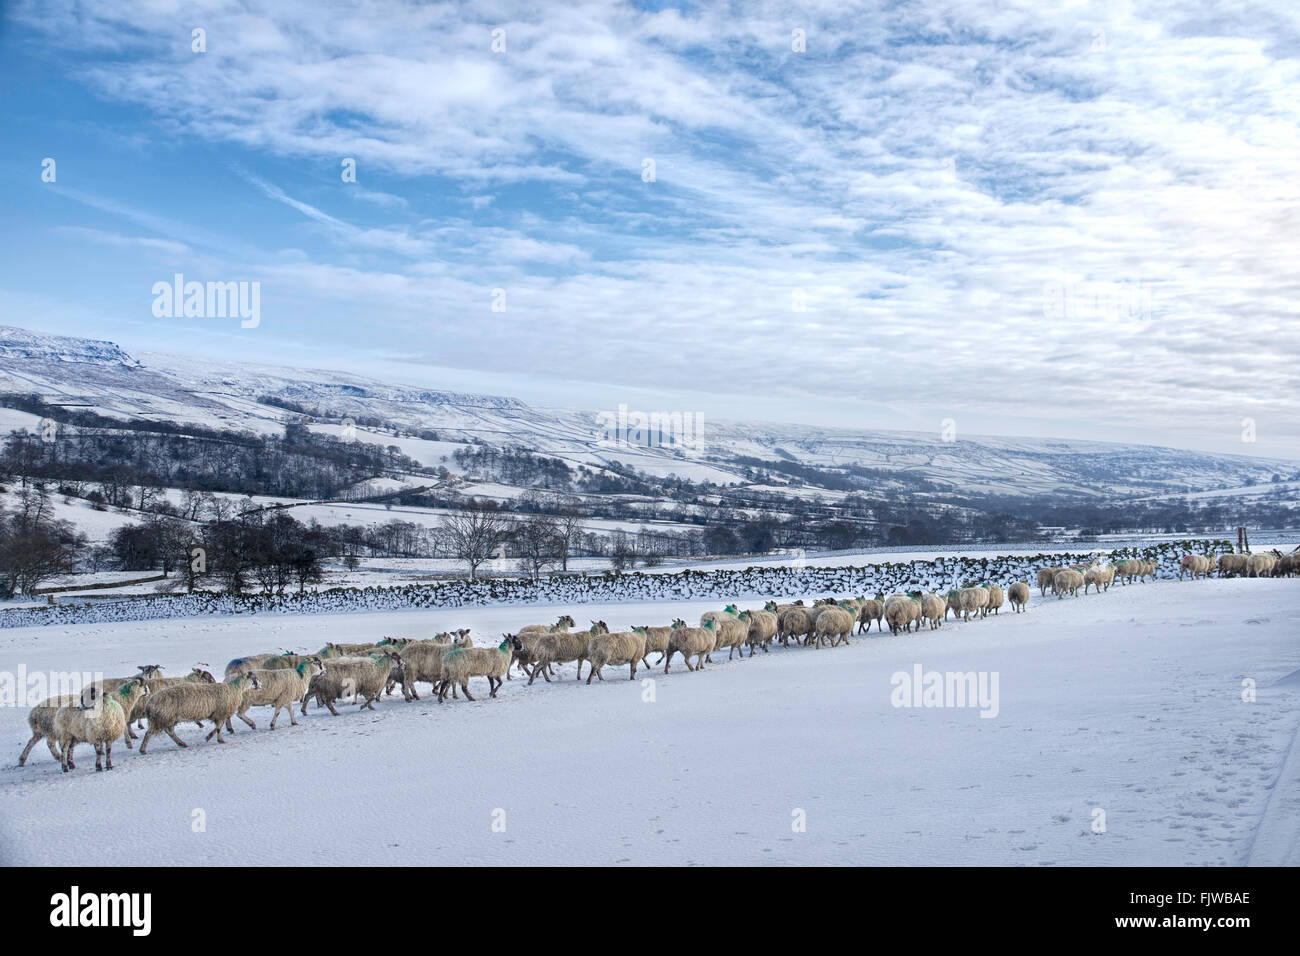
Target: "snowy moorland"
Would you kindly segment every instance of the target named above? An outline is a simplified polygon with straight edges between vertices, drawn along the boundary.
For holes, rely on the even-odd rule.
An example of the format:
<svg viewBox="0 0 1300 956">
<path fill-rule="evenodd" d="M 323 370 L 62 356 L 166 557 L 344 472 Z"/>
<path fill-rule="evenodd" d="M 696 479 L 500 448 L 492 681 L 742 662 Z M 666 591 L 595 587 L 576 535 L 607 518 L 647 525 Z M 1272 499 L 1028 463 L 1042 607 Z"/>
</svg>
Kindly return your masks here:
<svg viewBox="0 0 1300 956">
<path fill-rule="evenodd" d="M 265 708 L 221 746 L 190 724 L 178 729 L 189 750 L 158 737 L 147 755 L 115 747 L 113 772 L 97 774 L 86 746 L 76 771 L 64 776 L 42 746 L 20 770 L 13 762 L 28 737 L 24 707 L 0 707 L 0 735 L 11 753 L 0 776 L 0 863 L 81 864 L 88 849 L 147 838 L 150 861 L 162 865 L 283 864 L 1057 864 L 1300 864 L 1300 757 L 1295 744 L 1300 715 L 1300 596 L 1296 579 L 1214 579 L 1141 583 L 1075 599 L 1032 598 L 1029 610 L 897 637 L 873 633 L 833 649 L 778 648 L 690 673 L 678 661 L 629 683 L 626 669 L 607 668 L 604 683 L 578 684 L 570 664 L 553 685 L 514 679 L 490 700 L 483 680 L 471 682 L 476 702 L 386 699 L 372 712 L 311 710 L 299 725 L 267 731 Z M 697 617 L 713 600 L 599 606 L 493 607 L 335 615 L 269 615 L 19 628 L 0 631 L 0 672 L 82 669 L 124 675 L 143 663 L 161 662 L 175 675 L 202 661 L 217 671 L 239 654 L 471 627 L 477 643 L 565 612 L 620 628 Z M 894 706 L 896 675 L 924 672 L 975 672 L 998 689 L 990 708 Z"/>
</svg>

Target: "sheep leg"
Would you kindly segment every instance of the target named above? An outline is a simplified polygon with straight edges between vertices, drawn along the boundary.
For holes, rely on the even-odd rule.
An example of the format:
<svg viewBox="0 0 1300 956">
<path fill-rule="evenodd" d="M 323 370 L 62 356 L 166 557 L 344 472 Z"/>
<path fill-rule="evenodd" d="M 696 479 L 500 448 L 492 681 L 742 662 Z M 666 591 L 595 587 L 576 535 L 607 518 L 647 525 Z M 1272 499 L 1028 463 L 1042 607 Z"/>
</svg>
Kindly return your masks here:
<svg viewBox="0 0 1300 956">
<path fill-rule="evenodd" d="M 187 744 L 177 736 L 173 728 L 166 728 L 166 732 L 177 745 L 183 748 L 188 748 Z M 151 732 L 152 728 L 146 732 Z M 142 745 L 142 753 L 143 751 L 143 743 Z"/>
<path fill-rule="evenodd" d="M 141 744 L 140 751 L 141 755 L 145 755 L 148 742 L 152 734 L 152 730 L 147 730 L 145 734 L 144 739 Z"/>
<path fill-rule="evenodd" d="M 110 739 L 104 743 L 105 755 L 105 770 L 112 770 L 113 766 L 111 756 L 111 752 L 113 741 Z"/>
<path fill-rule="evenodd" d="M 63 758 L 61 762 L 61 769 L 63 773 L 76 768 L 73 760 L 72 755 L 76 742 L 75 738 L 71 738 L 65 741 L 61 741 L 63 754 Z"/>
<path fill-rule="evenodd" d="M 215 734 L 219 743 L 223 744 L 226 742 L 222 734 L 222 721 L 218 720 L 215 723 L 214 729 L 206 735 L 205 740 L 210 740 L 213 736 Z"/>
<path fill-rule="evenodd" d="M 635 660 L 631 662 L 630 667 L 631 667 L 629 680 L 635 680 L 636 672 L 636 662 Z"/>
<path fill-rule="evenodd" d="M 40 733 L 36 733 L 31 738 L 23 750 L 18 760 L 18 766 L 24 766 L 25 762 L 36 743 L 42 739 L 46 739 L 44 734 Z M 53 745 L 51 742 L 51 748 L 53 751 Z M 61 762 L 61 756 L 59 758 Z"/>
<path fill-rule="evenodd" d="M 475 700 L 470 694 L 468 687 L 468 683 L 467 682 L 460 685 L 461 688 L 464 692 L 466 699 L 472 702 Z"/>
<path fill-rule="evenodd" d="M 665 662 L 664 673 L 667 674 L 671 661 L 672 653 L 671 649 L 667 654 L 667 658 Z M 689 658 L 687 658 L 687 663 L 689 667 Z"/>
<path fill-rule="evenodd" d="M 254 721 L 246 716 L 246 710 L 242 710 L 238 712 L 237 716 L 252 729 L 256 729 L 256 725 Z M 228 717 L 226 724 L 226 729 L 233 734 L 233 728 L 231 725 L 231 721 Z M 277 704 L 276 711 L 277 716 L 280 708 Z M 272 722 L 272 729 L 274 729 L 274 716 Z"/>
<path fill-rule="evenodd" d="M 704 666 L 705 661 L 712 663 L 711 659 L 706 652 L 696 656 L 697 658 L 695 670 L 702 670 Z M 689 661 L 688 666 L 689 668 Z"/>
<path fill-rule="evenodd" d="M 338 712 L 334 706 L 332 700 L 327 699 L 323 702 L 333 716 L 339 716 Z"/>
</svg>

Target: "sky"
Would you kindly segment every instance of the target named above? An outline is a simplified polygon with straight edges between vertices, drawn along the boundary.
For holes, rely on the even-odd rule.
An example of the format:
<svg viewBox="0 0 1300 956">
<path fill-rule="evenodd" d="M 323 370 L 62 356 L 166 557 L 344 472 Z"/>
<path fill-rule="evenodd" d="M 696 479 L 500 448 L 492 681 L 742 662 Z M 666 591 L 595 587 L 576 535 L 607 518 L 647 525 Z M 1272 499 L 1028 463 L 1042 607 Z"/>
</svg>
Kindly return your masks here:
<svg viewBox="0 0 1300 956">
<path fill-rule="evenodd" d="M 946 418 L 961 432 L 1111 440 L 1300 459 L 1300 14 L 1296 3 L 711 3 L 272 3 L 0 2 L 0 324 L 111 340 L 128 349 L 351 371 L 397 382 L 509 395 L 542 405 L 694 411 L 711 417 L 940 432 Z M 156 316 L 154 286 L 180 273 L 188 282 L 258 282 L 260 319 Z"/>
</svg>

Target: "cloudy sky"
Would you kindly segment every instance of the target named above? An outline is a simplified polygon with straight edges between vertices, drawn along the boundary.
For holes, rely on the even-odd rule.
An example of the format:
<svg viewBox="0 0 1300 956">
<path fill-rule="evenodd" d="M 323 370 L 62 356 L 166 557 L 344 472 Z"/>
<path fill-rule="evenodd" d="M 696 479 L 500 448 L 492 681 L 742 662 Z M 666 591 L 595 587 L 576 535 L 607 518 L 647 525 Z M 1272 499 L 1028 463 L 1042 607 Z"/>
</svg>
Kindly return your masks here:
<svg viewBox="0 0 1300 956">
<path fill-rule="evenodd" d="M 502 393 L 545 404 L 700 411 L 714 416 L 937 431 L 946 417 L 967 433 L 1096 437 L 1300 459 L 1300 8 L 1294 3 L 1012 3 L 801 4 L 519 3 L 189 3 L 9 3 L 0 30 L 0 251 L 5 263 L 0 323 L 113 340 L 127 348 L 352 370 L 412 383 Z M 260 282 L 261 325 L 248 330 L 229 318 L 155 318 L 152 285 L 178 273 L 188 280 Z M 55 181 L 42 181 L 43 159 L 55 159 Z M 344 160 L 355 160 L 356 182 L 344 182 Z"/>
</svg>

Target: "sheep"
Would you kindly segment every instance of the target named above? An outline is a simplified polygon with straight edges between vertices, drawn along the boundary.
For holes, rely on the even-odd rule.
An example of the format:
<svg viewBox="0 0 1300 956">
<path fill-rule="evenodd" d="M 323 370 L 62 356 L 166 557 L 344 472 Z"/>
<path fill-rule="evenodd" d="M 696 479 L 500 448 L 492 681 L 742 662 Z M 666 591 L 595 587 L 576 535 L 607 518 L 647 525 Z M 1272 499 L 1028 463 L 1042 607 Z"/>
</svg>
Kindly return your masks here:
<svg viewBox="0 0 1300 956">
<path fill-rule="evenodd" d="M 529 682 L 530 687 L 541 668 L 543 679 L 550 683 L 550 669 L 552 665 L 576 661 L 578 668 L 578 677 L 580 681 L 582 665 L 586 657 L 588 643 L 592 637 L 609 632 L 603 622 L 595 622 L 588 631 L 571 633 L 566 631 L 542 634 L 537 640 L 533 648 L 534 662 Z M 515 649 L 516 656 L 522 650 L 522 638 Z"/>
<path fill-rule="evenodd" d="M 803 599 L 799 599 L 793 602 L 784 604 L 779 604 L 775 601 L 767 601 L 763 609 L 777 615 L 778 617 L 787 610 L 797 607 L 803 608 L 804 604 Z"/>
<path fill-rule="evenodd" d="M 149 721 L 140 749 L 140 755 L 146 754 L 149 740 L 156 734 L 164 732 L 183 749 L 189 746 L 176 735 L 174 728 L 177 724 L 187 721 L 213 720 L 214 728 L 204 739 L 209 740 L 215 735 L 219 743 L 226 743 L 222 733 L 223 725 L 239 708 L 245 693 L 259 688 L 259 681 L 251 671 L 222 683 L 185 683 L 165 688 L 149 696 L 144 706 L 144 715 Z"/>
<path fill-rule="evenodd" d="M 149 671 L 155 676 L 145 676 L 149 694 L 155 693 L 164 688 L 185 683 L 214 683 L 215 679 L 211 673 L 198 666 L 193 667 L 190 673 L 184 677 L 161 677 L 161 666 L 153 665 Z M 131 725 L 134 720 L 141 730 L 144 726 L 143 714 L 139 710 L 139 704 L 137 700 L 134 710 L 127 708 L 128 730 L 129 737 L 126 741 L 128 748 L 132 746 L 129 740 L 137 738 L 131 730 Z"/>
<path fill-rule="evenodd" d="M 962 614 L 960 593 L 960 589 L 950 589 L 945 596 L 946 600 L 946 607 L 944 617 L 946 622 L 948 612 L 951 611 L 955 619 L 960 619 Z"/>
<path fill-rule="evenodd" d="M 67 705 L 79 705 L 81 695 L 62 695 L 45 699 L 31 708 L 27 720 L 32 736 L 23 750 L 18 760 L 18 766 L 24 766 L 26 760 L 37 743 L 44 739 L 54 759 L 62 765 L 62 756 L 57 747 L 54 726 L 54 718 L 60 708 Z"/>
<path fill-rule="evenodd" d="M 847 646 L 858 616 L 856 607 L 851 611 L 843 606 L 827 604 L 815 616 L 813 623 L 814 648 L 819 649 L 824 639 L 834 648 L 842 640 Z"/>
<path fill-rule="evenodd" d="M 1277 563 L 1277 557 L 1269 553 L 1249 554 L 1247 564 L 1248 577 L 1270 577 Z M 1202 570 L 1199 566 L 1193 570 L 1193 578 L 1197 577 L 1196 572 Z M 1190 557 L 1196 558 L 1196 556 L 1184 556 L 1184 562 Z M 1182 571 L 1180 567 L 1180 581 Z M 1202 558 L 1201 561 L 1208 560 Z"/>
<path fill-rule="evenodd" d="M 1244 576 L 1248 569 L 1249 555 L 1232 553 L 1225 553 L 1218 556 L 1218 577 L 1227 577 Z"/>
<path fill-rule="evenodd" d="M 1012 583 L 1008 589 L 1007 596 L 1013 608 L 1016 613 L 1023 613 L 1031 595 L 1030 588 L 1027 582 L 1023 581 L 1018 581 Z"/>
<path fill-rule="evenodd" d="M 792 607 L 778 615 L 778 634 L 783 646 L 788 646 L 788 638 L 794 637 L 797 644 L 801 643 L 800 638 L 805 638 L 812 634 L 813 626 L 813 610 L 802 607 Z"/>
<path fill-rule="evenodd" d="M 746 610 L 740 614 L 740 619 L 748 623 L 747 641 L 750 647 L 751 658 L 756 650 L 760 646 L 767 654 L 768 650 L 768 644 L 776 635 L 778 624 L 777 616 L 773 613 L 765 610 Z"/>
<path fill-rule="evenodd" d="M 738 614 L 737 606 L 734 604 L 729 604 L 721 611 L 709 611 L 702 615 L 700 621 L 700 626 L 703 627 L 706 621 L 711 620 L 718 622 L 728 619 L 735 620 Z"/>
<path fill-rule="evenodd" d="M 749 623 L 734 617 L 713 618 L 716 634 L 714 650 L 719 651 L 724 647 L 729 648 L 728 660 L 731 660 L 736 650 L 740 649 L 743 659 L 743 646 L 748 637 L 749 629 Z M 711 656 L 706 655 L 706 660 L 712 664 Z"/>
<path fill-rule="evenodd" d="M 864 600 L 860 609 L 858 618 L 859 622 L 858 633 L 869 632 L 872 620 L 876 622 L 878 631 L 884 630 L 882 620 L 884 612 L 883 595 L 878 592 L 875 598 Z"/>
<path fill-rule="evenodd" d="M 27 720 L 32 735 L 19 757 L 18 766 L 24 766 L 26 760 L 37 743 L 44 740 L 54 759 L 62 765 L 63 758 L 58 746 L 55 728 L 55 718 L 59 709 L 65 706 L 81 706 L 82 694 L 56 696 L 42 701 L 30 709 Z M 129 723 L 129 713 L 138 701 L 147 695 L 149 691 L 142 675 L 119 682 L 113 678 L 113 688 L 107 688 L 108 681 L 101 682 L 100 687 L 105 697 L 112 697 L 122 709 L 128 720 L 127 732 L 123 733 L 123 740 L 130 748 Z"/>
<path fill-rule="evenodd" d="M 438 699 L 440 703 L 444 701 L 449 689 L 458 686 L 468 701 L 475 701 L 468 689 L 468 682 L 471 677 L 479 676 L 488 677 L 491 697 L 496 697 L 498 690 L 504 682 L 504 676 L 514 658 L 514 651 L 519 649 L 520 640 L 516 635 L 506 634 L 497 648 L 456 647 L 446 653 L 442 663 L 443 678 L 438 691 Z"/>
<path fill-rule="evenodd" d="M 933 593 L 922 594 L 920 609 L 922 618 L 928 623 L 930 630 L 940 627 L 946 614 L 947 604 L 945 599 Z"/>
<path fill-rule="evenodd" d="M 427 641 L 411 641 L 402 648 L 403 672 L 402 689 L 404 700 L 420 699 L 415 684 L 419 681 L 430 683 L 436 689 L 442 678 L 442 659 L 454 647 L 473 647 L 468 628 L 457 631 L 454 639 L 449 632 Z"/>
<path fill-rule="evenodd" d="M 1104 590 L 1108 590 L 1116 574 L 1116 569 L 1112 566 L 1103 564 L 1089 567 L 1084 574 L 1084 592 L 1086 596 L 1089 586 L 1095 587 L 1098 593 Z"/>
<path fill-rule="evenodd" d="M 921 602 L 907 595 L 892 595 L 885 603 L 885 621 L 890 624 L 891 634 L 897 635 L 900 630 L 910 632 L 912 623 L 916 622 L 918 630 L 921 614 Z"/>
<path fill-rule="evenodd" d="M 1078 589 L 1084 586 L 1084 576 L 1077 571 L 1070 568 L 1067 568 L 1057 572 L 1053 579 L 1053 593 L 1061 600 L 1067 592 L 1078 597 Z"/>
<path fill-rule="evenodd" d="M 148 694 L 142 678 L 137 678 L 115 691 L 105 692 L 101 685 L 92 684 L 82 689 L 77 703 L 61 705 L 54 715 L 54 732 L 57 748 L 62 753 L 61 770 L 65 772 L 75 769 L 73 752 L 77 743 L 83 742 L 93 744 L 96 754 L 96 771 L 113 770 L 111 755 L 112 742 L 119 736 L 126 736 L 127 713 L 120 702 L 125 696 L 133 705 L 136 695 Z"/>
<path fill-rule="evenodd" d="M 417 639 L 385 637 L 375 644 L 374 653 L 380 653 L 391 650 L 401 652 L 411 644 L 418 643 Z M 391 673 L 383 694 L 392 695 L 399 681 Z M 430 640 L 443 643 L 448 643 L 453 639 L 450 632 L 442 632 Z M 461 629 L 453 633 L 457 635 L 464 635 L 468 641 L 469 629 Z M 403 692 L 405 695 L 405 685 L 403 685 Z"/>
<path fill-rule="evenodd" d="M 348 643 L 341 643 L 329 642 L 315 656 L 327 660 L 332 658 L 365 656 L 376 651 L 378 644 L 374 642 Z"/>
<path fill-rule="evenodd" d="M 389 678 L 395 675 L 399 682 L 404 680 L 404 660 L 395 650 L 374 653 L 364 657 L 347 657 L 326 661 L 324 671 L 311 677 L 300 705 L 301 712 L 305 715 L 307 698 L 314 697 L 318 707 L 324 706 L 335 716 L 339 715 L 333 705 L 333 701 L 351 694 L 361 709 L 374 709 L 374 702 L 380 698 Z"/>
<path fill-rule="evenodd" d="M 667 653 L 671 638 L 672 626 L 657 627 L 645 626 L 634 626 L 631 631 L 645 636 L 646 643 L 646 654 L 657 651 L 660 655 L 659 659 L 655 662 L 655 666 L 663 662 Z M 643 658 L 642 662 L 648 670 L 651 665 Z"/>
<path fill-rule="evenodd" d="M 1189 572 L 1194 580 L 1198 577 L 1208 577 L 1210 571 L 1213 566 L 1209 558 L 1200 555 L 1184 554 L 1180 562 L 1179 571 L 1179 580 L 1182 580 L 1184 572 Z M 1251 556 L 1251 561 L 1249 565 L 1254 577 L 1255 558 L 1262 556 Z"/>
<path fill-rule="evenodd" d="M 524 653 L 522 657 L 517 654 L 514 663 L 519 665 L 520 669 L 531 676 L 527 666 L 534 659 L 532 655 L 537 640 L 542 634 L 567 633 L 570 628 L 576 626 L 574 619 L 569 615 L 565 614 L 559 617 L 555 625 L 528 625 L 520 629 L 515 635 L 520 639 Z M 609 633 L 607 628 L 603 633 Z"/>
<path fill-rule="evenodd" d="M 251 706 L 271 706 L 275 709 L 269 726 L 273 731 L 281 709 L 287 710 L 293 727 L 298 725 L 293 712 L 293 704 L 305 694 L 312 678 L 325 670 L 325 662 L 318 656 L 313 655 L 305 658 L 294 669 L 262 669 L 250 672 L 257 678 L 257 688 L 243 694 L 237 712 L 232 716 L 237 716 L 252 729 L 257 729 L 254 721 L 245 715 Z M 232 718 L 227 718 L 226 729 L 233 734 Z"/>
<path fill-rule="evenodd" d="M 965 622 L 969 621 L 972 614 L 981 618 L 986 616 L 989 597 L 989 590 L 981 586 L 964 587 L 960 592 L 959 598 L 962 611 L 962 620 Z"/>
<path fill-rule="evenodd" d="M 590 669 L 586 684 L 590 685 L 593 675 L 603 681 L 602 669 L 606 664 L 621 665 L 626 664 L 630 666 L 629 680 L 635 679 L 637 663 L 646 656 L 646 640 L 644 635 L 633 632 L 622 632 L 595 636 L 591 638 L 588 650 Z"/>
<path fill-rule="evenodd" d="M 1061 565 L 1048 568 L 1040 569 L 1037 573 L 1037 583 L 1040 588 L 1040 596 L 1045 596 L 1048 588 L 1052 587 L 1056 573 L 1064 569 Z"/>
<path fill-rule="evenodd" d="M 688 671 L 702 670 L 708 653 L 713 649 L 716 639 L 714 622 L 711 620 L 701 627 L 688 627 L 682 619 L 675 619 L 672 625 L 672 633 L 666 658 L 664 674 L 667 674 L 674 654 L 680 652 L 684 658 Z M 690 660 L 692 656 L 696 656 L 696 665 L 692 667 Z"/>
<path fill-rule="evenodd" d="M 1005 604 L 1005 595 L 1000 585 L 985 583 L 983 586 L 988 590 L 989 594 L 988 604 L 985 611 L 985 615 L 990 612 L 997 614 L 999 608 Z"/>
<path fill-rule="evenodd" d="M 573 618 L 567 615 L 562 615 L 555 626 L 537 625 L 528 625 L 514 635 L 519 638 L 519 645 L 514 651 L 514 662 L 532 679 L 535 675 L 535 666 L 533 670 L 528 669 L 530 664 L 535 665 L 537 644 L 547 634 L 567 634 L 570 627 L 576 626 Z M 602 621 L 592 621 L 587 633 L 589 636 L 599 634 L 609 633 L 609 627 Z M 554 672 L 552 667 L 548 665 L 547 671 L 543 676 L 548 679 Z"/>
<path fill-rule="evenodd" d="M 283 651 L 257 654 L 233 659 L 226 665 L 223 676 L 223 681 L 249 670 L 262 669 L 268 660 L 291 652 Z M 322 652 L 321 656 L 331 656 Z M 334 645 L 326 645 L 327 649 Z"/>
</svg>

